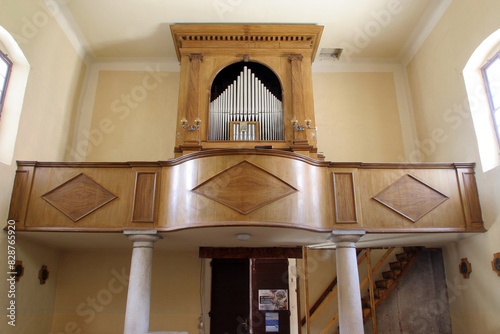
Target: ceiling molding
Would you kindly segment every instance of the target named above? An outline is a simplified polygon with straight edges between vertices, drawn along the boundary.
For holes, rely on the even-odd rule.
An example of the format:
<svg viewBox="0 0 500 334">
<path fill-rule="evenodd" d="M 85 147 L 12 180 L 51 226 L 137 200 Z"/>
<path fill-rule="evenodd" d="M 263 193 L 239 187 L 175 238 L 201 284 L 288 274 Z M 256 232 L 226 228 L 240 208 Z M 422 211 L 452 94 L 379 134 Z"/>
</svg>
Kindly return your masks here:
<svg viewBox="0 0 500 334">
<path fill-rule="evenodd" d="M 452 0 L 432 0 L 429 4 L 401 51 L 398 58 L 401 64 L 406 67 L 413 58 L 437 24 L 452 2 Z"/>
<path fill-rule="evenodd" d="M 316 60 L 312 65 L 312 73 L 331 72 L 393 72 L 401 68 L 401 64 L 396 59 L 378 58 L 343 58 L 345 59 L 335 60 L 330 59 L 326 60 Z"/>
<path fill-rule="evenodd" d="M 101 63 L 106 62 L 123 62 L 122 59 L 115 58 L 107 60 L 101 58 L 97 58 L 95 54 L 76 21 L 66 4 L 60 4 L 59 1 L 49 0 L 42 0 L 50 11 L 77 52 L 87 65 L 97 62 Z M 405 66 L 410 62 L 439 21 L 453 0 L 433 0 L 429 4 L 398 56 L 396 61 Z M 337 64 L 332 66 L 326 65 L 327 61 L 312 66 L 314 71 L 325 72 L 336 72 L 339 68 Z M 129 59 L 124 62 L 131 61 L 131 63 L 148 61 L 148 59 Z M 360 62 L 365 63 L 378 63 L 370 59 L 365 58 Z M 383 59 L 379 62 L 384 62 L 393 63 L 395 59 Z M 351 59 L 350 63 L 351 67 L 360 65 Z M 347 68 L 350 66 L 342 65 L 340 68 Z"/>
<path fill-rule="evenodd" d="M 176 57 L 166 57 L 156 58 L 153 57 L 149 58 L 95 58 L 92 65 L 93 70 L 104 70 L 127 71 L 150 71 L 152 68 L 157 71 L 168 72 L 180 72 L 180 64 Z"/>
<path fill-rule="evenodd" d="M 48 8 L 75 49 L 86 65 L 90 65 L 95 57 L 94 53 L 77 23 L 66 4 L 60 4 L 59 1 L 49 0 L 43 0 L 43 2 Z"/>
</svg>

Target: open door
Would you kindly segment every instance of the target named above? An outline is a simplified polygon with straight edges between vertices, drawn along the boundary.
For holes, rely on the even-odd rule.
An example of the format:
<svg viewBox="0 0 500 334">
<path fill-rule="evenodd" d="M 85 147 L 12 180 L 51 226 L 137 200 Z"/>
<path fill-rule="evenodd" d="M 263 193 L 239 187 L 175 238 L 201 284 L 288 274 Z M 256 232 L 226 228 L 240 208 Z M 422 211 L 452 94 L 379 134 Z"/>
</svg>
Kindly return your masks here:
<svg viewBox="0 0 500 334">
<path fill-rule="evenodd" d="M 250 259 L 212 259 L 212 284 L 211 299 L 210 324 L 210 333 L 217 334 L 250 334 L 249 320 L 250 314 Z"/>
<path fill-rule="evenodd" d="M 297 298 L 296 291 L 296 280 L 293 273 L 289 282 L 289 258 L 302 258 L 301 248 L 279 249 L 248 249 L 244 248 L 230 249 L 202 248 L 200 252 L 200 258 L 211 258 L 211 276 L 210 319 L 210 334 L 258 334 L 275 333 L 288 334 L 298 332 Z"/>
</svg>

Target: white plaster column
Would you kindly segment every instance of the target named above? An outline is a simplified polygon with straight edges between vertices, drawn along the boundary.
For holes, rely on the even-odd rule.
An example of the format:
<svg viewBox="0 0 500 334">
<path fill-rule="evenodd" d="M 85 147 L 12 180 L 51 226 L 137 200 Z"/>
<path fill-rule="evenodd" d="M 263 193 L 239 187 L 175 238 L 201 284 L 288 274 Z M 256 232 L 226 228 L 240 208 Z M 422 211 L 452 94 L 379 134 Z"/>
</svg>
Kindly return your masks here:
<svg viewBox="0 0 500 334">
<path fill-rule="evenodd" d="M 124 233 L 133 244 L 133 249 L 128 289 L 127 301 L 125 319 L 124 334 L 146 334 L 149 330 L 150 303 L 151 289 L 152 261 L 153 251 L 153 244 L 162 237 L 158 234 L 156 230 L 125 230 Z"/>
<path fill-rule="evenodd" d="M 362 230 L 344 230 L 342 231 L 333 231 L 330 238 L 336 245 L 336 262 L 337 274 L 338 296 L 339 322 L 341 334 L 360 334 L 364 333 L 363 317 L 361 301 L 357 260 L 355 243 L 366 233 Z"/>
</svg>

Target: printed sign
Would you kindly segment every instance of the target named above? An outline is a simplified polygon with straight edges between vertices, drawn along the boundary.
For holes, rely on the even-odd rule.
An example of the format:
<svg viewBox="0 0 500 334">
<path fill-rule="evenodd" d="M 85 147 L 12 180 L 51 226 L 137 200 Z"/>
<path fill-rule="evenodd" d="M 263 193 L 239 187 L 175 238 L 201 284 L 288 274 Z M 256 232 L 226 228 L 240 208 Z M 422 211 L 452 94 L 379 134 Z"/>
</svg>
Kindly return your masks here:
<svg viewBox="0 0 500 334">
<path fill-rule="evenodd" d="M 265 315 L 265 323 L 266 333 L 278 333 L 279 331 L 279 314 L 275 312 L 266 312 Z"/>
<path fill-rule="evenodd" d="M 288 310 L 288 290 L 259 290 L 259 310 Z"/>
</svg>

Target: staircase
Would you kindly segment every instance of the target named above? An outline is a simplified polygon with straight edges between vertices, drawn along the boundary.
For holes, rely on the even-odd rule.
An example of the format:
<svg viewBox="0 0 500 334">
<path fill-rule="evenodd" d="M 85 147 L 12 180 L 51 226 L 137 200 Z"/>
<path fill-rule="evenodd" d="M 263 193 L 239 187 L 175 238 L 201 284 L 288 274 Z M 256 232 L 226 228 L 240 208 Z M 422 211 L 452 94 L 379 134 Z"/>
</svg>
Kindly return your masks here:
<svg viewBox="0 0 500 334">
<path fill-rule="evenodd" d="M 387 265 L 387 262 L 394 248 L 389 248 L 378 262 L 373 267 L 371 263 L 371 248 L 363 249 L 358 249 L 358 267 L 365 261 L 368 271 L 368 276 L 361 282 L 360 287 L 361 291 L 367 284 L 369 288 L 369 295 L 362 298 L 363 316 L 365 324 L 372 317 L 373 333 L 376 334 L 376 317 L 371 316 L 387 297 L 414 262 L 417 257 L 422 251 L 423 247 L 405 247 L 402 253 L 396 254 L 396 261 L 389 263 L 389 270 L 382 272 L 382 279 L 374 281 L 373 275 L 380 269 L 382 265 Z M 316 302 L 311 308 L 309 314 L 309 321 L 313 322 L 329 301 L 333 299 L 337 292 L 336 285 L 337 281 L 336 276 L 331 283 Z M 338 320 L 338 312 L 320 333 L 323 334 L 327 333 L 330 329 Z M 304 317 L 301 322 L 303 326 L 306 322 L 306 318 Z M 364 250 L 363 254 L 360 253 Z"/>
<path fill-rule="evenodd" d="M 366 322 L 372 317 L 372 311 L 377 309 L 380 305 L 387 297 L 413 263 L 422 250 L 420 247 L 410 247 L 406 248 L 403 248 L 404 252 L 395 255 L 397 260 L 389 263 L 390 270 L 382 273 L 383 280 L 374 281 L 373 292 L 373 302 L 370 297 L 370 296 L 362 298 L 362 302 L 364 322 Z"/>
</svg>

